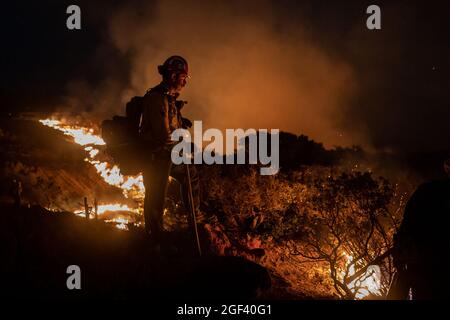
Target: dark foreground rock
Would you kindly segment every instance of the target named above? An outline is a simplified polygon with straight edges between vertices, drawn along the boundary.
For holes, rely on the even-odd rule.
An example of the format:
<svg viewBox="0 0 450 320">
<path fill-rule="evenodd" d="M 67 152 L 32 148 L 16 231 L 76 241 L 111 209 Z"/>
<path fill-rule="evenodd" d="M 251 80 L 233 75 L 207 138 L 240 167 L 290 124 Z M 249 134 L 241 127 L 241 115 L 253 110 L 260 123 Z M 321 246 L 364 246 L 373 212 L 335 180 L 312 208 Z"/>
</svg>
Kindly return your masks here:
<svg viewBox="0 0 450 320">
<path fill-rule="evenodd" d="M 25 208 L 15 208 L 11 206 L 0 206 L 0 274 L 2 281 L 1 295 L 5 297 L 21 297 L 70 299 L 77 298 L 144 298 L 194 300 L 255 299 L 268 290 L 271 282 L 269 274 L 262 266 L 240 257 L 212 256 L 196 257 L 191 240 L 187 235 L 168 234 L 170 247 L 176 247 L 177 251 L 170 250 L 161 252 L 152 250 L 149 242 L 140 231 L 129 232 L 116 229 L 102 222 L 88 221 L 68 213 L 53 213 L 39 207 Z M 67 269 L 69 265 L 78 265 L 81 270 L 81 290 L 68 290 L 66 283 L 68 278 Z"/>
</svg>

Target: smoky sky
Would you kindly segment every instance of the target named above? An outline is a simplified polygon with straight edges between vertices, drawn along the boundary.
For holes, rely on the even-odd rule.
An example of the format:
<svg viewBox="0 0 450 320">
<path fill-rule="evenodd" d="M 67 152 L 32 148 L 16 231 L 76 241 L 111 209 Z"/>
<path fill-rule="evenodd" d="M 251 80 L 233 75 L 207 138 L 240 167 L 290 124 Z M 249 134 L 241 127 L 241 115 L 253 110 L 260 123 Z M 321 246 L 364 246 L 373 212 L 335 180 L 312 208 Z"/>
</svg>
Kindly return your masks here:
<svg viewBox="0 0 450 320">
<path fill-rule="evenodd" d="M 6 5 L 1 23 L 3 46 L 2 58 L 1 95 L 4 111 L 69 111 L 102 119 L 123 112 L 124 104 L 134 95 L 141 95 L 160 80 L 155 68 L 172 54 L 182 55 L 190 62 L 191 77 L 182 97 L 189 102 L 184 112 L 191 120 L 204 120 L 204 127 L 227 128 L 276 128 L 298 134 L 305 134 L 327 146 L 359 144 L 369 149 L 386 150 L 431 150 L 449 148 L 450 90 L 448 81 L 450 49 L 449 1 L 378 1 L 382 14 L 382 30 L 371 31 L 366 28 L 366 9 L 372 2 L 358 1 L 246 1 L 134 1 L 38 1 Z M 78 3 L 82 13 L 82 31 L 70 31 L 65 28 L 66 6 Z"/>
</svg>

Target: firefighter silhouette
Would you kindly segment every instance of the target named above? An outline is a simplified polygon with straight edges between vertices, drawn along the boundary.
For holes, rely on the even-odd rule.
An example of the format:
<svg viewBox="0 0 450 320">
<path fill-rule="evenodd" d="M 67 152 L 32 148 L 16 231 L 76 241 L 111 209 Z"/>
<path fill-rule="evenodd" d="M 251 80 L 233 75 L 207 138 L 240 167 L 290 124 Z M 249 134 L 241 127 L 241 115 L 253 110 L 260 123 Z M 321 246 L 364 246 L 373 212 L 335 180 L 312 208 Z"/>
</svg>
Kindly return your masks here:
<svg viewBox="0 0 450 320">
<path fill-rule="evenodd" d="M 449 248 L 450 193 L 450 159 L 444 163 L 444 168 L 448 176 L 447 179 L 427 182 L 419 186 L 409 200 L 406 206 L 402 223 L 394 238 L 394 247 L 393 256 L 397 274 L 388 296 L 389 299 L 407 299 L 411 296 L 413 300 L 445 299 L 449 297 L 449 277 L 446 266 L 447 256 Z"/>
</svg>

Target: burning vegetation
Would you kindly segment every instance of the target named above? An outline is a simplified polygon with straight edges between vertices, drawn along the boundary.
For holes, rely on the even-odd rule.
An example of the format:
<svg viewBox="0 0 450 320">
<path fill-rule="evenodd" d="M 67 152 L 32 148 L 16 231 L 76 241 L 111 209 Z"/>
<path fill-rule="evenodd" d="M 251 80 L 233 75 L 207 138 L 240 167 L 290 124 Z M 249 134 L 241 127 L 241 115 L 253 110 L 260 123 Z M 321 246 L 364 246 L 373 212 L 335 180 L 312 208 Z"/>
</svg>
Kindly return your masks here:
<svg viewBox="0 0 450 320">
<path fill-rule="evenodd" d="M 106 144 L 101 137 L 95 134 L 93 129 L 79 126 L 64 124 L 58 120 L 45 119 L 38 121 L 44 125 L 60 131 L 73 138 L 73 142 L 82 146 L 86 152 L 86 158 L 83 160 L 94 166 L 100 177 L 108 184 L 121 189 L 125 198 L 134 199 L 137 203 L 139 207 L 131 209 L 125 204 L 102 204 L 97 206 L 96 213 L 101 215 L 106 212 L 118 212 L 122 211 L 134 213 L 138 215 L 142 215 L 142 203 L 145 193 L 142 175 L 134 176 L 125 176 L 121 174 L 120 169 L 117 165 L 113 165 L 106 161 L 101 161 L 101 156 L 106 157 L 100 152 L 100 148 Z M 117 217 L 105 221 L 110 221 L 116 223 L 118 228 L 125 229 L 127 225 L 130 221 L 122 217 Z M 86 214 L 86 208 L 84 208 L 75 212 L 79 214 Z"/>
<path fill-rule="evenodd" d="M 206 216 L 203 234 L 210 247 L 209 251 L 221 255 L 241 255 L 266 267 L 271 273 L 280 296 L 295 298 L 312 297 L 352 299 L 384 298 L 392 280 L 394 270 L 391 259 L 387 253 L 392 246 L 392 237 L 400 222 L 406 194 L 383 178 L 375 178 L 370 171 L 348 164 L 349 154 L 354 158 L 362 152 L 358 149 L 340 149 L 328 150 L 304 136 L 297 137 L 293 135 L 282 133 L 280 150 L 291 150 L 288 156 L 281 154 L 281 172 L 274 176 L 260 176 L 255 165 L 199 165 L 202 194 L 202 210 Z M 97 175 L 79 191 L 66 196 L 79 197 L 67 206 L 51 197 L 44 203 L 39 204 L 55 211 L 70 211 L 79 216 L 96 217 L 121 229 L 141 226 L 144 190 L 142 175 L 132 176 L 123 175 L 105 152 L 105 143 L 98 133 L 92 128 L 52 119 L 40 119 L 40 124 L 58 131 L 69 137 L 69 142 L 82 148 L 78 150 L 77 166 L 84 161 Z M 165 220 L 166 230 L 176 230 L 187 226 L 178 194 L 170 193 L 166 203 Z M 114 201 L 106 202 L 107 197 L 94 190 L 99 185 L 115 194 Z M 84 204 L 79 200 L 86 196 L 92 201 Z M 18 167 L 17 163 L 9 162 L 9 168 Z M 16 171 L 7 170 L 11 176 L 18 176 Z M 61 188 L 72 188 L 66 184 L 60 184 Z M 302 155 L 295 159 L 291 158 L 293 154 Z"/>
<path fill-rule="evenodd" d="M 210 212 L 215 212 L 222 228 L 226 230 L 227 236 L 248 247 L 257 247 L 264 248 L 266 254 L 262 260 L 263 264 L 287 282 L 287 286 L 299 295 L 328 297 L 335 296 L 345 299 L 382 298 L 386 294 L 394 272 L 391 258 L 384 254 L 392 245 L 392 237 L 400 221 L 405 194 L 401 193 L 386 180 L 374 178 L 370 173 L 350 172 L 318 166 L 307 166 L 304 170 L 286 173 L 273 177 L 262 177 L 251 169 L 242 177 L 242 173 L 229 171 L 225 173 L 219 168 L 206 168 L 208 182 L 204 180 Z M 241 175 L 239 186 L 234 182 Z"/>
</svg>

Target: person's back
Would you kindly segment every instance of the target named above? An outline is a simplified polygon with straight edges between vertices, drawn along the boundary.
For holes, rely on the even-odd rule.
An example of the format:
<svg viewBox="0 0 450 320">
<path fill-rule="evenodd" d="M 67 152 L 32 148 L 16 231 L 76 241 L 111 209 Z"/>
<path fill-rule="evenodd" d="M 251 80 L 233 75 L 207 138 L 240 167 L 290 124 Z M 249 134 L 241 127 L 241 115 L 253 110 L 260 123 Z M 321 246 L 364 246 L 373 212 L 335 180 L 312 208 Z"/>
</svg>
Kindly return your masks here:
<svg viewBox="0 0 450 320">
<path fill-rule="evenodd" d="M 412 291 L 413 299 L 443 299 L 449 296 L 448 290 L 449 278 L 445 269 L 450 242 L 448 235 L 450 215 L 450 179 L 428 182 L 420 185 L 411 197 L 406 206 L 403 221 L 395 237 L 394 250 L 395 248 L 394 261 L 401 274 L 407 275 Z"/>
</svg>

